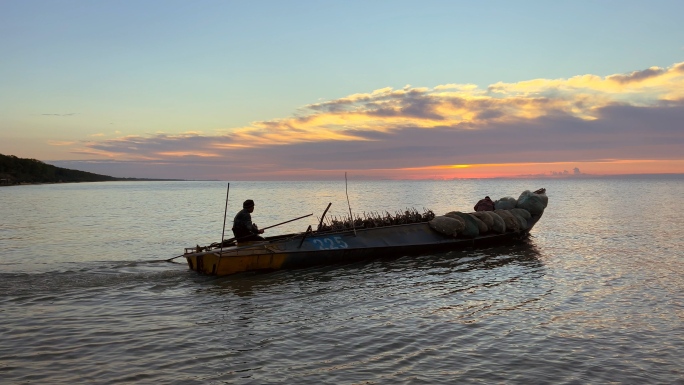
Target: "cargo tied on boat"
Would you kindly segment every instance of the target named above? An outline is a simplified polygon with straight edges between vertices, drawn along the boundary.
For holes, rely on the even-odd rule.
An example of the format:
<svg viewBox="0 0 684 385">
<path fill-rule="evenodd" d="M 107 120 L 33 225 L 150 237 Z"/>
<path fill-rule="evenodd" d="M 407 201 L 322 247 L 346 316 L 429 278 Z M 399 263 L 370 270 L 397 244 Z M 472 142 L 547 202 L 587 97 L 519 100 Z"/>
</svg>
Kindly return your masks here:
<svg viewBox="0 0 684 385">
<path fill-rule="evenodd" d="M 486 247 L 518 241 L 527 237 L 530 231 L 541 217 L 548 203 L 547 191 L 543 188 L 533 192 L 525 191 L 518 198 L 506 197 L 496 201 L 494 211 L 481 211 L 469 213 L 453 211 L 437 217 L 430 209 L 421 214 L 412 208 L 393 215 L 387 212 L 383 214 L 373 213 L 357 217 L 321 219 L 318 228 L 313 231 L 310 225 L 305 232 L 267 237 L 262 241 L 237 244 L 233 239 L 207 246 L 186 248 L 184 254 L 190 269 L 203 274 L 222 276 L 249 271 L 262 271 L 307 267 L 321 265 L 352 262 L 389 255 L 416 255 L 460 249 L 470 247 Z"/>
</svg>

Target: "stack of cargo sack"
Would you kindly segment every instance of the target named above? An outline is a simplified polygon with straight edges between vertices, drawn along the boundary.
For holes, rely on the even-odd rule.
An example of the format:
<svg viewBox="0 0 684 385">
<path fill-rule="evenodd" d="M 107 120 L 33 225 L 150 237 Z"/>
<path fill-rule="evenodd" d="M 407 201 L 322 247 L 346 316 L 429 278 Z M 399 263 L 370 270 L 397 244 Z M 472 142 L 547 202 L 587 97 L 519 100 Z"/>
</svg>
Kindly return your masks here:
<svg viewBox="0 0 684 385">
<path fill-rule="evenodd" d="M 442 216 L 437 216 L 429 222 L 430 227 L 440 233 L 454 237 L 467 238 L 474 238 L 480 235 L 493 234 L 503 234 L 507 232 L 520 232 L 529 229 L 528 220 L 538 220 L 547 206 L 548 200 L 544 189 L 534 192 L 524 191 L 517 200 L 512 197 L 505 197 L 495 201 L 495 211 L 482 211 L 467 213 L 456 211 L 449 212 Z"/>
</svg>

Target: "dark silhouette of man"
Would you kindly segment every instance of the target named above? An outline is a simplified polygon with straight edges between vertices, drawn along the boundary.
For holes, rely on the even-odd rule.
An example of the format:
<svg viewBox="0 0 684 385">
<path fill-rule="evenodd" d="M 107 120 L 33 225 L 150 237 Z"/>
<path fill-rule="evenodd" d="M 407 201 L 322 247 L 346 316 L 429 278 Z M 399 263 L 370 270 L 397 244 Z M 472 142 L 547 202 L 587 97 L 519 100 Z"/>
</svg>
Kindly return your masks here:
<svg viewBox="0 0 684 385">
<path fill-rule="evenodd" d="M 243 203 L 243 208 L 234 218 L 232 230 L 237 242 L 239 243 L 244 242 L 260 241 L 265 239 L 258 234 L 263 234 L 265 230 L 261 230 L 251 221 L 251 214 L 254 210 L 255 205 L 253 200 L 249 199 Z"/>
</svg>

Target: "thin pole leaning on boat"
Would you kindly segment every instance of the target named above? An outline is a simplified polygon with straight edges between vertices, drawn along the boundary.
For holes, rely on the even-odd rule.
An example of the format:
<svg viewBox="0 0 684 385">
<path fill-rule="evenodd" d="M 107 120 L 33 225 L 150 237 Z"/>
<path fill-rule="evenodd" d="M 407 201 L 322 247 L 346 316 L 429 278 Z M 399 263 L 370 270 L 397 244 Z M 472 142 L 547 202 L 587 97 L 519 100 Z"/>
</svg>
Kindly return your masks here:
<svg viewBox="0 0 684 385">
<path fill-rule="evenodd" d="M 349 210 L 350 218 L 352 225 L 353 231 L 355 236 L 357 235 L 356 232 L 354 222 L 354 218 L 353 218 L 351 209 L 349 201 L 347 186 L 347 172 L 345 172 L 345 190 L 348 206 Z"/>
<path fill-rule="evenodd" d="M 227 188 L 226 199 L 224 212 L 224 216 L 222 232 L 221 241 L 221 253 L 222 253 L 225 231 L 225 226 L 227 214 L 227 210 L 229 193 L 229 189 L 230 183 L 228 183 Z M 222 254 L 219 254 L 219 261 L 220 259 L 220 255 Z"/>
<path fill-rule="evenodd" d="M 322 224 L 326 214 L 328 211 L 332 203 L 333 202 L 330 202 L 323 213 L 320 219 L 318 226 L 317 231 L 320 231 L 322 226 Z"/>
</svg>

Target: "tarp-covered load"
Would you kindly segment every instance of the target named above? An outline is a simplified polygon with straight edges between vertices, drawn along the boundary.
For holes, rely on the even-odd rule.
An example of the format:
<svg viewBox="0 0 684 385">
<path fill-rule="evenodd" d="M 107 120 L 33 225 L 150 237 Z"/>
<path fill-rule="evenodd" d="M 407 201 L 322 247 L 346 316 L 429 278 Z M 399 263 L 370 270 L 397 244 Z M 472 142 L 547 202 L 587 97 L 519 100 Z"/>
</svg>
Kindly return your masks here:
<svg viewBox="0 0 684 385">
<path fill-rule="evenodd" d="M 459 233 L 463 232 L 465 226 L 465 222 L 460 218 L 455 218 L 444 216 L 437 216 L 428 222 L 430 227 L 434 230 L 445 235 L 456 237 Z"/>
<path fill-rule="evenodd" d="M 520 223 L 512 213 L 508 210 L 495 210 L 494 213 L 498 214 L 504 221 L 506 228 L 506 232 L 515 232 L 520 231 Z"/>
<path fill-rule="evenodd" d="M 548 198 L 545 193 L 544 189 L 533 192 L 527 190 L 522 193 L 518 199 L 515 207 L 524 209 L 528 211 L 531 215 L 537 216 L 542 214 L 548 203 Z"/>
<path fill-rule="evenodd" d="M 476 216 L 475 216 L 471 213 L 467 215 L 469 215 L 474 219 L 478 227 L 479 233 L 480 234 L 484 234 L 488 232 L 489 231 L 489 227 L 486 224 L 486 223 L 481 220 Z"/>
<path fill-rule="evenodd" d="M 528 228 L 527 223 L 527 221 L 519 212 L 515 211 L 517 209 L 512 209 L 507 211 L 512 214 L 518 221 L 520 226 L 519 229 L 521 230 L 525 230 Z"/>
<path fill-rule="evenodd" d="M 512 197 L 503 197 L 495 202 L 495 210 L 508 210 L 512 209 L 516 207 L 517 203 L 516 199 Z"/>
<path fill-rule="evenodd" d="M 487 212 L 487 214 L 491 217 L 493 221 L 493 226 L 490 228 L 496 233 L 502 234 L 506 232 L 506 227 L 505 222 L 501 216 L 492 211 L 493 212 Z"/>
<path fill-rule="evenodd" d="M 489 212 L 485 211 L 480 211 L 478 212 L 474 212 L 470 213 L 470 214 L 475 216 L 487 225 L 488 229 L 492 230 L 493 224 L 493 219 L 489 214 Z"/>
<path fill-rule="evenodd" d="M 465 222 L 465 227 L 463 231 L 459 235 L 466 238 L 474 238 L 480 235 L 478 226 L 473 217 L 465 213 L 455 211 L 445 214 L 445 216 L 454 218 L 459 217 Z"/>
<path fill-rule="evenodd" d="M 515 209 L 511 209 L 510 211 L 518 215 L 519 215 L 525 219 L 530 219 L 531 217 L 531 216 L 530 212 L 524 209 L 520 208 L 513 208 Z"/>
<path fill-rule="evenodd" d="M 438 232 L 451 236 L 465 238 L 472 238 L 488 234 L 503 234 L 507 232 L 522 232 L 528 230 L 538 220 L 548 203 L 548 198 L 545 193 L 545 188 L 532 192 L 525 190 L 517 200 L 512 197 L 503 197 L 495 202 L 496 211 L 480 211 L 468 213 L 453 211 L 445 214 L 430 221 L 430 226 Z"/>
</svg>

